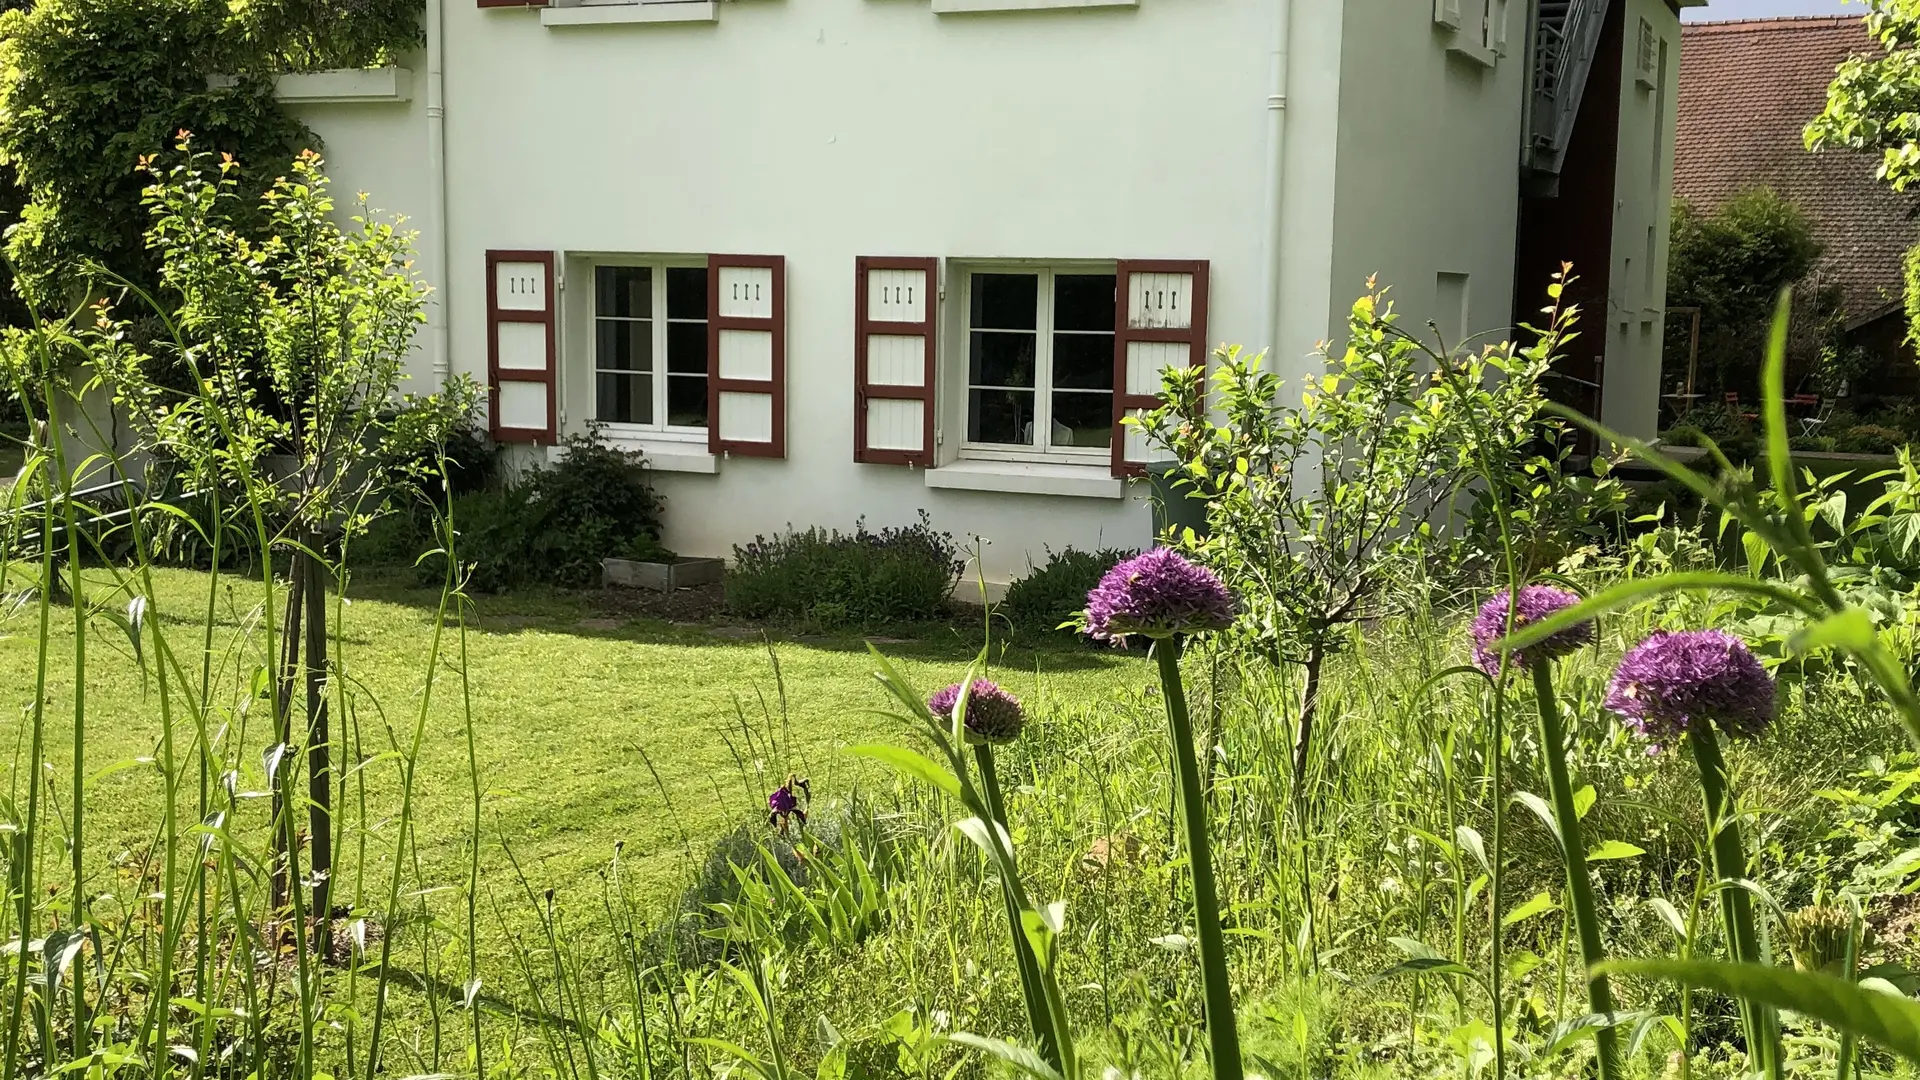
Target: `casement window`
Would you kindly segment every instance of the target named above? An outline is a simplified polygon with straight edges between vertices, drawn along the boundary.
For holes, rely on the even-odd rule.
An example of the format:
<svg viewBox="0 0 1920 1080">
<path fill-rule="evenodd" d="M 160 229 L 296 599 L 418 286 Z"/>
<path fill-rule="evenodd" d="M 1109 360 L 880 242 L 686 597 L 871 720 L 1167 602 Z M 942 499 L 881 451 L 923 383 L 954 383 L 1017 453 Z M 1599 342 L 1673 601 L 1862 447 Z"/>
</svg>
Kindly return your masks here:
<svg viewBox="0 0 1920 1080">
<path fill-rule="evenodd" d="M 593 266 L 593 366 L 595 419 L 617 430 L 705 433 L 709 422 L 709 383 L 708 266 L 650 262 L 633 264 L 601 264 Z"/>
<path fill-rule="evenodd" d="M 865 257 L 856 260 L 854 457 L 856 462 L 931 467 L 930 486 L 969 486 L 958 479 L 942 480 L 939 465 L 969 458 L 968 475 L 992 471 L 995 460 L 1025 466 L 1083 466 L 1121 477 L 1138 475 L 1151 455 L 1143 437 L 1123 420 L 1158 406 L 1162 373 L 1170 366 L 1205 365 L 1208 263 L 1194 260 L 1128 260 L 1037 265 L 1030 263 L 966 263 L 954 265 L 942 290 L 939 261 L 931 258 Z M 953 325 L 944 335 L 936 330 L 942 311 Z"/>
<path fill-rule="evenodd" d="M 1108 269 L 975 269 L 966 274 L 964 308 L 966 315 L 966 395 L 962 456 L 1101 461 L 1110 458 L 1114 432 L 1116 275 Z"/>
<path fill-rule="evenodd" d="M 777 256 L 615 254 L 495 251 L 488 253 L 489 385 L 495 441 L 553 444 L 561 430 L 574 431 L 589 421 L 607 426 L 607 435 L 684 458 L 682 471 L 714 471 L 698 467 L 689 445 L 702 445 L 708 455 L 785 456 L 785 339 L 784 258 Z"/>
</svg>

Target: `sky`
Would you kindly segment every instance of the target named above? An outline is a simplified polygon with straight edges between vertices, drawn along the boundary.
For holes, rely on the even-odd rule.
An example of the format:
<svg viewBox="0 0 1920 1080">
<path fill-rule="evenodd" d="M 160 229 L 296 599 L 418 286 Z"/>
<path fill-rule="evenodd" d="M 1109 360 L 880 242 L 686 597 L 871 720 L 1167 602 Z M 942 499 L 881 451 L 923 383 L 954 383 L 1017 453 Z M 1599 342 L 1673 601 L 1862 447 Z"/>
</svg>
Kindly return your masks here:
<svg viewBox="0 0 1920 1080">
<path fill-rule="evenodd" d="M 1682 13 L 1684 21 L 1699 21 L 1803 15 L 1864 14 L 1865 6 L 1860 2 L 1844 3 L 1839 0 L 1710 0 L 1708 6 L 1684 8 Z"/>
</svg>

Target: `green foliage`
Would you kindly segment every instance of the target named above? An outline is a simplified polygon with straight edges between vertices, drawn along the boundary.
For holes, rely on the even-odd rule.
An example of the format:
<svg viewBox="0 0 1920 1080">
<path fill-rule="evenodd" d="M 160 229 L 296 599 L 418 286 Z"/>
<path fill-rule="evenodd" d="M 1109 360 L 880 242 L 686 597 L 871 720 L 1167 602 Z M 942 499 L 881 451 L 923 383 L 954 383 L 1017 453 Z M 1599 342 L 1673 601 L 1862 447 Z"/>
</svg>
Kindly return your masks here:
<svg viewBox="0 0 1920 1080">
<path fill-rule="evenodd" d="M 1824 110 L 1804 129 L 1807 148 L 1817 151 L 1831 147 L 1878 153 L 1881 159 L 1876 175 L 1896 191 L 1905 190 L 1920 173 L 1920 4 L 1912 0 L 1866 0 L 1868 10 L 1863 22 L 1884 51 L 1859 53 L 1840 63 L 1830 84 Z"/>
<path fill-rule="evenodd" d="M 142 204 L 141 160 L 172 145 L 177 131 L 192 131 L 203 149 L 231 154 L 246 165 L 234 178 L 244 202 L 268 188 L 280 163 L 314 138 L 273 101 L 272 77 L 285 70 L 373 63 L 417 40 L 420 0 L 271 0 L 231 5 L 224 0 L 43 0 L 0 16 L 5 75 L 0 78 L 0 156 L 12 167 L 27 201 L 6 243 L 21 295 L 44 310 L 60 312 L 79 303 L 92 289 L 92 266 L 104 266 L 146 287 L 156 283 L 158 256 L 143 245 L 149 219 Z M 263 216 L 235 221 L 249 236 L 267 226 Z M 232 74 L 233 84 L 209 86 L 211 74 Z"/>
<path fill-rule="evenodd" d="M 196 344 L 171 343 L 173 354 L 203 381 L 202 392 L 181 394 L 168 387 L 161 362 L 141 350 L 104 304 L 84 338 L 118 405 L 158 451 L 177 462 L 188 483 L 250 490 L 271 528 L 310 545 L 362 530 L 403 480 L 424 480 L 425 464 L 450 433 L 472 424 L 478 392 L 469 379 L 427 396 L 401 395 L 405 357 L 424 318 L 426 287 L 413 272 L 412 234 L 375 218 L 361 202 L 350 230 L 339 227 L 320 157 L 303 153 L 258 201 L 268 236 L 255 241 L 235 216 L 256 211 L 244 202 L 230 157 L 209 172 L 208 159 L 183 140 L 176 165 L 152 167 L 146 197 L 154 220 L 147 243 L 161 254 L 161 281 L 182 303 L 173 317 Z M 284 478 L 275 485 L 253 483 L 270 475 Z M 367 455 L 386 468 L 366 468 Z"/>
<path fill-rule="evenodd" d="M 232 6 L 231 22 L 223 36 L 231 40 L 238 71 L 282 72 L 384 66 L 396 63 L 406 51 L 424 44 L 421 21 L 425 0 L 250 0 Z"/>
<path fill-rule="evenodd" d="M 784 617 L 808 620 L 824 626 L 871 625 L 937 618 L 944 609 L 964 567 L 953 535 L 935 530 L 924 510 L 915 524 L 870 531 L 862 520 L 851 534 L 818 528 L 788 532 L 735 547 L 732 566 L 725 582 L 728 609 L 750 618 Z"/>
<path fill-rule="evenodd" d="M 1835 438 L 1835 449 L 1844 453 L 1871 454 L 1893 454 L 1906 445 L 1912 438 L 1908 433 L 1876 424 L 1860 424 L 1843 429 Z"/>
<path fill-rule="evenodd" d="M 1700 307 L 1700 342 L 1695 391 L 1712 396 L 1725 389 L 1751 397 L 1757 391 L 1757 364 L 1773 299 L 1781 289 L 1803 279 L 1821 252 L 1806 214 L 1769 188 L 1756 186 L 1731 197 L 1708 213 L 1679 199 L 1673 204 L 1667 292 L 1669 305 Z"/>
<path fill-rule="evenodd" d="M 608 446 L 597 426 L 561 439 L 563 455 L 556 464 L 531 468 L 516 483 L 497 491 L 483 491 L 458 498 L 452 512 L 462 538 L 461 554 L 470 564 L 470 588 L 489 592 L 540 583 L 583 588 L 600 582 L 602 560 L 611 557 L 666 559 L 673 557 L 659 543 L 662 504 L 647 475 L 642 455 Z M 438 559 L 423 566 L 422 575 L 437 574 Z"/>
<path fill-rule="evenodd" d="M 1021 632 L 1072 634 L 1071 629 L 1060 628 L 1085 609 L 1088 594 L 1112 566 L 1138 553 L 1122 549 L 1105 549 L 1089 552 L 1069 547 L 1056 551 L 1049 549 L 1046 563 L 1010 584 L 1003 600 L 994 610 Z"/>
<path fill-rule="evenodd" d="M 1163 395 L 1170 404 L 1140 418 L 1150 440 L 1177 456 L 1179 485 L 1207 503 L 1210 537 L 1188 545 L 1232 587 L 1244 607 L 1240 632 L 1277 656 L 1303 663 L 1333 647 L 1350 623 L 1392 612 L 1401 600 L 1390 587 L 1398 569 L 1420 561 L 1433 542 L 1425 516 L 1458 493 L 1480 454 L 1496 454 L 1501 468 L 1518 467 L 1530 443 L 1542 433 L 1540 380 L 1560 331 L 1558 326 L 1535 347 L 1453 353 L 1431 347 L 1401 330 L 1383 291 L 1373 291 L 1356 302 L 1349 317 L 1349 339 L 1342 348 L 1322 347 L 1324 371 L 1290 394 L 1259 357 L 1224 349 L 1210 380 L 1200 369 L 1168 369 Z"/>
</svg>

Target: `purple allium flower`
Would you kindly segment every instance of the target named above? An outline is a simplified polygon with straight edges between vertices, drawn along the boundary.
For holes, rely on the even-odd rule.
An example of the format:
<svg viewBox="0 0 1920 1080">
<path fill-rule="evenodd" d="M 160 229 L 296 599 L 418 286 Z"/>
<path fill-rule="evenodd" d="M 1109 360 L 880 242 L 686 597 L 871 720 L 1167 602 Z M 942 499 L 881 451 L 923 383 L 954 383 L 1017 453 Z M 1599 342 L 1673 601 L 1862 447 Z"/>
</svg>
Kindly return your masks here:
<svg viewBox="0 0 1920 1080">
<path fill-rule="evenodd" d="M 1479 609 L 1471 625 L 1472 651 L 1474 664 L 1491 677 L 1500 674 L 1501 657 L 1494 645 L 1509 633 L 1509 592 L 1503 590 L 1484 603 Z M 1573 592 L 1544 585 L 1530 585 L 1519 590 L 1519 601 L 1512 612 L 1512 629 L 1516 631 L 1580 603 L 1580 597 Z M 1592 622 L 1581 622 L 1511 655 L 1520 668 L 1530 667 L 1534 662 L 1550 660 L 1570 653 L 1595 641 L 1595 632 Z"/>
<path fill-rule="evenodd" d="M 1170 548 L 1161 547 L 1115 565 L 1088 595 L 1085 630 L 1091 637 L 1120 644 L 1128 636 L 1136 634 L 1156 639 L 1228 627 L 1234 618 L 1234 602 L 1227 589 L 1213 573 Z"/>
<path fill-rule="evenodd" d="M 1023 709 L 1017 698 L 992 681 L 977 678 L 971 683 L 964 722 L 965 730 L 970 738 L 992 743 L 1007 743 L 1018 737 L 1024 725 Z M 961 691 L 961 684 L 956 683 L 937 692 L 928 699 L 928 709 L 937 718 L 950 721 Z"/>
<path fill-rule="evenodd" d="M 1642 734 L 1660 744 L 1684 734 L 1695 724 L 1714 724 L 1731 737 L 1757 737 L 1774 718 L 1776 706 L 1774 681 L 1740 638 L 1718 630 L 1656 631 L 1624 655 L 1610 684 L 1605 704 Z"/>
</svg>

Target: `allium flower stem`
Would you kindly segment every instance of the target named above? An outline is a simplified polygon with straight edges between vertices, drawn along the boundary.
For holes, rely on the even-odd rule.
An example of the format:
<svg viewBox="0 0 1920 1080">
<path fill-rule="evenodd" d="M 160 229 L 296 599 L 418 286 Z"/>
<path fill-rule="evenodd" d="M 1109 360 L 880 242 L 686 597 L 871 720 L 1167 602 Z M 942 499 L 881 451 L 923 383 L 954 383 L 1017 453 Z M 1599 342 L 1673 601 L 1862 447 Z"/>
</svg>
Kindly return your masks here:
<svg viewBox="0 0 1920 1080">
<path fill-rule="evenodd" d="M 1747 876 L 1744 849 L 1727 767 L 1713 725 L 1703 720 L 1694 722 L 1686 735 L 1699 769 L 1707 822 L 1711 837 L 1711 864 L 1716 881 L 1729 952 L 1734 962 L 1759 964 L 1763 961 L 1751 898 L 1746 889 L 1735 884 Z M 1776 1079 L 1784 1075 L 1777 1017 L 1772 1008 L 1741 998 L 1740 1007 L 1752 1063 Z"/>
<path fill-rule="evenodd" d="M 1153 646 L 1170 723 L 1177 792 L 1193 884 L 1194 918 L 1202 969 L 1202 983 L 1213 1080 L 1242 1080 L 1243 1068 L 1210 851 L 1206 810 L 1194 744 L 1192 727 L 1179 666 L 1181 647 L 1177 636 L 1157 639 Z"/>
<path fill-rule="evenodd" d="M 1058 1072 L 1062 1069 L 1059 1050 L 1054 1041 L 1039 965 L 1028 940 L 1019 929 L 1022 924 L 1019 902 L 1011 883 L 1003 881 L 1002 893 L 1013 934 L 1013 948 L 1030 1025 L 1036 1036 L 1040 1055 Z M 1011 830 L 1000 789 L 992 746 L 983 742 L 973 747 L 984 799 L 991 818 L 1011 835 Z"/>
<path fill-rule="evenodd" d="M 1542 744 L 1554 814 L 1561 835 L 1570 904 L 1584 967 L 1588 970 L 1587 989 L 1591 1012 L 1607 1017 L 1615 1011 L 1608 978 L 1590 972 L 1604 958 L 1599 919 L 1586 859 L 1580 819 L 1566 760 L 1566 735 L 1553 682 L 1550 662 L 1542 658 L 1531 665 L 1541 724 Z M 1612 1026 L 1602 1026 L 1594 1032 L 1600 1080 L 1611 1080 L 1620 1075 L 1616 1033 Z"/>
</svg>

